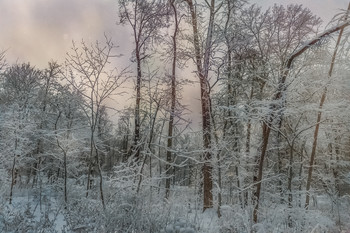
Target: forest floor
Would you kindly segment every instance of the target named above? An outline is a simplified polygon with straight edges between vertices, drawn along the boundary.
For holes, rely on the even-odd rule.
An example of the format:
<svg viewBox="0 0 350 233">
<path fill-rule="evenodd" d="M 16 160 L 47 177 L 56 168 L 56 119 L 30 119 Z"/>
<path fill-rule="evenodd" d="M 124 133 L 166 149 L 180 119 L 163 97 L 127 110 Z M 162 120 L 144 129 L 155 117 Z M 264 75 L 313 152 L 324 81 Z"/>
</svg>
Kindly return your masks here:
<svg viewBox="0 0 350 233">
<path fill-rule="evenodd" d="M 8 204 L 10 200 L 3 198 L 9 195 L 0 195 L 0 232 L 41 232 L 45 233 L 92 232 L 122 232 L 139 233 L 143 232 L 162 233 L 211 233 L 248 232 L 252 229 L 261 229 L 256 232 L 325 232 L 350 233 L 350 197 L 344 197 L 331 201 L 327 195 L 320 195 L 312 199 L 310 210 L 305 212 L 303 208 L 296 208 L 287 213 L 285 206 L 277 203 L 272 203 L 268 206 L 262 206 L 261 212 L 265 218 L 261 223 L 253 225 L 250 220 L 252 208 L 241 209 L 240 205 L 222 205 L 220 219 L 217 214 L 217 208 L 209 209 L 203 212 L 201 205 L 201 200 L 196 190 L 185 186 L 174 187 L 171 200 L 167 201 L 160 199 L 161 194 L 157 188 L 151 189 L 136 197 L 127 193 L 120 195 L 113 192 L 108 192 L 108 186 L 106 193 L 106 210 L 102 210 L 97 190 L 92 190 L 91 194 L 96 193 L 85 199 L 84 186 L 76 186 L 76 190 L 71 193 L 67 208 L 62 198 L 62 191 L 54 188 L 38 189 L 27 188 L 15 189 L 12 204 Z M 283 219 L 286 214 L 295 219 L 294 229 L 287 229 Z"/>
<path fill-rule="evenodd" d="M 11 203 L 3 203 L 1 213 L 1 218 L 6 218 L 4 222 L 9 224 L 0 227 L 0 229 L 10 232 L 35 232 L 40 229 L 42 232 L 46 232 L 45 229 L 49 232 L 66 232 L 66 230 L 68 225 L 64 215 L 64 205 L 58 200 L 57 195 L 53 192 L 42 192 L 41 195 L 31 190 L 20 189 L 22 190 L 16 190 Z"/>
<path fill-rule="evenodd" d="M 1 199 L 0 224 L 0 232 L 39 232 L 48 233 L 87 232 L 111 232 L 94 226 L 95 222 L 82 221 L 83 223 L 79 224 L 80 220 L 72 220 L 72 213 L 71 209 L 66 209 L 60 193 L 51 189 L 40 190 L 36 189 L 23 188 L 19 189 L 15 188 L 11 205 L 8 199 Z M 158 201 L 158 204 L 169 207 L 161 210 L 158 205 L 154 205 L 154 208 L 158 208 L 162 214 L 161 218 L 168 220 L 165 226 L 159 232 L 169 233 L 176 232 L 186 232 L 190 233 L 199 232 L 218 232 L 219 228 L 216 210 L 211 209 L 203 213 L 197 202 L 189 203 L 191 196 L 188 192 L 190 190 L 180 187 L 174 194 L 176 197 L 170 204 L 165 201 Z M 86 204 L 79 210 L 86 208 L 86 213 L 91 211 L 87 199 Z M 91 203 L 99 203 L 99 200 L 90 197 Z M 118 207 L 123 208 L 128 205 L 125 199 L 125 203 L 118 205 Z M 86 219 L 85 213 L 81 212 L 81 220 Z M 155 204 L 156 195 L 154 195 L 153 200 L 146 200 Z M 71 200 L 72 205 L 76 205 L 76 200 Z M 107 207 L 107 213 L 112 208 Z M 97 204 L 93 207 L 101 207 Z M 171 213 L 177 213 L 180 215 L 174 215 Z M 132 230 L 132 233 L 140 232 Z M 84 197 L 80 199 L 84 202 Z M 96 208 L 96 213 L 100 212 Z M 126 215 L 125 218 L 131 217 Z"/>
</svg>

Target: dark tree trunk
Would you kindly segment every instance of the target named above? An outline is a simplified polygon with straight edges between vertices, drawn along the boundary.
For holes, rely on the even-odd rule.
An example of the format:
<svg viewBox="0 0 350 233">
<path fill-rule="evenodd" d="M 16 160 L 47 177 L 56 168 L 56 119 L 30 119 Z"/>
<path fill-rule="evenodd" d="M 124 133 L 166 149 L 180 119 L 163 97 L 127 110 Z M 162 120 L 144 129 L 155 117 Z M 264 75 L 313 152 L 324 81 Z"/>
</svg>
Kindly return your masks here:
<svg viewBox="0 0 350 233">
<path fill-rule="evenodd" d="M 178 23 L 177 10 L 174 1 L 170 1 L 171 6 L 173 10 L 174 15 L 175 27 L 174 32 L 172 37 L 173 47 L 172 73 L 171 76 L 171 104 L 169 120 L 168 128 L 167 151 L 166 162 L 167 160 L 166 169 L 166 177 L 165 194 L 165 198 L 168 199 L 170 194 L 170 190 L 171 176 L 172 166 L 170 165 L 172 162 L 172 151 L 171 153 L 173 142 L 173 132 L 175 112 L 176 96 L 176 71 L 177 49 L 177 44 L 176 42 L 178 30 Z"/>
<path fill-rule="evenodd" d="M 136 95 L 135 116 L 134 125 L 135 123 L 134 135 L 134 139 L 133 144 L 130 149 L 129 156 L 134 156 L 136 162 L 137 160 L 138 162 L 140 155 L 140 112 L 141 92 L 141 80 L 142 76 L 141 65 L 141 60 L 138 42 L 136 40 L 136 52 L 137 70 Z"/>
<path fill-rule="evenodd" d="M 208 28 L 203 60 L 203 66 L 202 63 L 202 56 L 201 52 L 198 28 L 197 21 L 197 17 L 194 5 L 192 0 L 186 0 L 188 4 L 191 15 L 193 32 L 193 40 L 195 52 L 195 58 L 198 75 L 200 83 L 201 98 L 202 120 L 203 145 L 204 149 L 203 157 L 204 161 L 204 164 L 202 168 L 203 176 L 203 210 L 213 207 L 213 198 L 212 189 L 213 185 L 212 178 L 212 168 L 211 161 L 212 157 L 211 146 L 211 123 L 210 116 L 211 118 L 210 107 L 210 99 L 208 79 L 210 57 L 212 49 L 212 37 L 214 24 L 215 6 L 215 0 L 211 0 L 210 7 L 209 23 Z"/>
<path fill-rule="evenodd" d="M 12 204 L 13 190 L 14 185 L 16 180 L 15 177 L 15 171 L 16 159 L 16 155 L 14 155 L 13 163 L 11 173 L 11 182 L 10 191 L 9 204 Z"/>
<path fill-rule="evenodd" d="M 309 206 L 310 194 L 310 190 L 312 178 L 313 168 L 316 153 L 318 136 L 319 128 L 321 120 L 322 114 L 322 110 L 327 94 L 327 87 L 325 87 L 323 91 L 323 93 L 320 100 L 319 109 L 317 116 L 316 125 L 314 133 L 314 138 L 313 142 L 312 149 L 309 166 L 308 173 L 306 188 L 306 196 L 305 207 L 307 210 Z M 340 31 L 336 44 L 336 45 L 332 58 L 329 71 L 328 74 L 328 78 L 331 78 L 333 72 L 334 66 L 339 44 L 344 30 L 344 27 L 340 29 Z M 348 6 L 348 11 L 350 11 L 350 2 Z M 347 19 L 347 14 L 345 20 L 346 21 Z"/>
<path fill-rule="evenodd" d="M 277 92 L 273 99 L 273 100 L 281 102 L 279 106 L 272 104 L 270 110 L 271 112 L 264 122 L 262 127 L 263 131 L 263 137 L 261 149 L 257 159 L 257 168 L 256 166 L 257 175 L 254 176 L 254 183 L 256 187 L 256 191 L 254 195 L 256 203 L 253 213 L 253 221 L 257 224 L 261 188 L 261 184 L 263 175 L 263 166 L 265 157 L 270 134 L 271 128 L 274 121 L 281 122 L 279 116 L 275 116 L 275 110 L 282 110 L 283 106 L 283 97 L 285 94 L 287 88 L 285 83 L 293 62 L 295 58 L 296 58 L 305 52 L 310 47 L 318 42 L 323 38 L 328 36 L 333 33 L 343 29 L 349 25 L 349 23 L 345 23 L 321 34 L 316 38 L 310 41 L 301 48 L 291 55 L 284 65 L 284 71 L 279 81 Z M 307 187 L 307 192 L 308 192 L 308 186 L 310 189 L 312 170 L 314 159 L 311 155 L 309 173 Z M 308 193 L 307 193 L 306 202 L 305 206 L 308 207 L 308 201 L 309 197 Z M 319 125 L 318 123 L 316 127 Z M 316 143 L 317 145 L 317 138 Z"/>
</svg>

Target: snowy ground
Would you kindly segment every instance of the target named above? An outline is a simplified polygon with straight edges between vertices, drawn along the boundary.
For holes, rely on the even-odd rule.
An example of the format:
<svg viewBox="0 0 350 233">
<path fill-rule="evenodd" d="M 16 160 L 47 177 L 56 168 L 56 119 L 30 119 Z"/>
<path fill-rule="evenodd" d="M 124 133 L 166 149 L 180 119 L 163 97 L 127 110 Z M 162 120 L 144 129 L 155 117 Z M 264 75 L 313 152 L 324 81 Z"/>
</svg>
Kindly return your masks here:
<svg viewBox="0 0 350 233">
<path fill-rule="evenodd" d="M 152 192 L 145 190 L 141 196 L 135 196 L 130 193 L 118 193 L 106 191 L 107 208 L 103 212 L 97 195 L 85 198 L 83 187 L 76 187 L 76 191 L 70 195 L 69 206 L 65 209 L 61 193 L 53 190 L 42 190 L 41 197 L 39 190 L 31 191 L 24 189 L 15 191 L 11 206 L 6 199 L 1 199 L 0 224 L 0 232 L 41 232 L 45 233 L 90 232 L 122 232 L 139 233 L 143 232 L 162 233 L 214 233 L 249 232 L 254 229 L 258 232 L 315 232 L 350 233 L 350 223 L 349 214 L 350 204 L 348 197 L 343 197 L 338 200 L 341 206 L 331 202 L 327 195 L 317 196 L 317 202 L 312 203 L 310 210 L 306 211 L 302 208 L 286 209 L 284 205 L 273 203 L 269 206 L 261 206 L 261 210 L 264 215 L 265 219 L 255 226 L 250 220 L 252 208 L 243 209 L 238 205 L 223 205 L 221 209 L 222 217 L 218 218 L 216 208 L 202 212 L 200 199 L 191 188 L 178 186 L 173 190 L 171 200 L 167 202 L 158 198 L 162 195 L 155 188 Z M 287 230 L 285 216 L 289 216 L 295 220 L 293 228 Z"/>
<path fill-rule="evenodd" d="M 0 224 L 0 231 L 3 232 L 65 232 L 67 225 L 63 212 L 63 205 L 57 200 L 55 192 L 42 192 L 41 196 L 36 192 L 30 192 L 24 189 L 20 189 L 18 190 L 14 190 L 14 195 L 11 205 L 8 200 L 2 199 L 2 210 L 0 213 L 1 219 Z"/>
</svg>

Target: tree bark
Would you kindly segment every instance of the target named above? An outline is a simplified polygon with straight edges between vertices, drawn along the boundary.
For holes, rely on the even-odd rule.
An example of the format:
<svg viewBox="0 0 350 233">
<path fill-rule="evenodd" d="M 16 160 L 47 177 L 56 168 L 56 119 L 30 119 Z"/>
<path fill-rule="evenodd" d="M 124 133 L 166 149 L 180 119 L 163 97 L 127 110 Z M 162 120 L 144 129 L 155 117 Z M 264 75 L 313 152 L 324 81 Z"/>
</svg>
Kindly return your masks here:
<svg viewBox="0 0 350 233">
<path fill-rule="evenodd" d="M 177 49 L 177 42 L 176 42 L 178 31 L 178 20 L 177 11 L 174 0 L 170 0 L 170 3 L 173 10 L 174 16 L 175 25 L 174 32 L 172 37 L 173 47 L 172 73 L 171 76 L 171 104 L 169 120 L 168 128 L 167 151 L 166 162 L 167 160 L 166 169 L 166 176 L 165 195 L 165 199 L 169 199 L 170 192 L 171 174 L 172 167 L 171 166 L 172 158 L 172 154 L 171 149 L 172 151 L 173 137 L 173 132 L 175 112 L 176 96 L 176 71 Z"/>
<path fill-rule="evenodd" d="M 67 155 L 68 154 L 64 153 L 64 200 L 66 204 L 68 200 L 67 193 Z"/>
<path fill-rule="evenodd" d="M 98 167 L 99 177 L 99 181 L 100 197 L 103 209 L 105 210 L 106 208 L 104 199 L 103 184 L 103 176 L 100 162 L 100 158 L 98 150 L 96 145 L 95 142 L 93 142 L 95 151 L 96 153 L 95 157 L 96 161 L 97 169 Z"/>
<path fill-rule="evenodd" d="M 308 171 L 308 174 L 306 188 L 306 196 L 305 207 L 307 210 L 309 206 L 310 196 L 310 191 L 312 178 L 313 168 L 315 158 L 316 154 L 317 144 L 319 129 L 320 124 L 322 116 L 322 110 L 327 94 L 327 87 L 324 88 L 320 101 L 319 108 L 319 110 L 317 116 L 313 142 Z M 340 30 L 336 44 L 336 45 L 332 58 L 328 75 L 329 80 L 332 76 L 333 71 L 336 57 L 341 38 L 344 30 L 343 26 Z M 347 11 L 349 12 L 350 10 L 350 3 L 349 3 Z M 345 20 L 346 21 L 348 16 L 349 15 L 346 15 Z"/>
<path fill-rule="evenodd" d="M 204 56 L 202 57 L 199 39 L 199 35 L 197 21 L 197 17 L 195 9 L 193 4 L 193 0 L 185 0 L 188 4 L 191 15 L 193 34 L 193 40 L 195 52 L 195 61 L 197 69 L 197 74 L 199 78 L 201 94 L 202 123 L 203 143 L 204 151 L 203 155 L 204 163 L 202 168 L 203 178 L 203 211 L 207 209 L 213 207 L 213 198 L 212 189 L 213 185 L 212 178 L 212 168 L 211 161 L 212 157 L 211 146 L 211 140 L 210 101 L 209 86 L 208 81 L 209 67 L 210 57 L 212 49 L 212 41 L 214 22 L 214 17 L 216 12 L 215 7 L 215 0 L 211 0 L 210 6 L 210 11 L 208 28 L 206 37 L 206 41 L 204 51 Z M 203 57 L 203 63 L 201 62 Z"/>
<path fill-rule="evenodd" d="M 92 172 L 92 161 L 91 163 L 90 158 L 88 158 L 88 169 L 87 182 L 86 193 L 86 197 L 88 197 L 90 188 L 91 188 L 91 181 L 90 177 Z"/>
<path fill-rule="evenodd" d="M 10 191 L 9 204 L 12 204 L 13 189 L 15 182 L 15 172 L 16 158 L 16 154 L 14 154 L 13 165 L 12 164 L 11 177 L 11 182 Z"/>
<path fill-rule="evenodd" d="M 152 140 L 153 142 L 154 128 L 157 117 L 158 112 L 160 107 L 160 103 L 158 102 L 157 101 L 157 106 L 153 117 L 151 121 L 151 125 L 150 134 L 148 145 L 148 152 L 151 153 L 152 153 L 151 146 Z M 147 155 L 145 155 L 144 159 L 141 166 L 140 171 L 139 180 L 137 188 L 136 193 L 139 193 L 142 181 L 142 175 L 144 167 L 147 157 Z M 151 163 L 150 165 L 150 171 L 151 169 Z M 151 159 L 151 156 L 150 157 Z"/>
<path fill-rule="evenodd" d="M 137 71 L 137 76 L 136 91 L 136 95 L 135 116 L 135 120 L 134 125 L 135 123 L 134 137 L 134 141 L 130 151 L 130 155 L 135 157 L 135 161 L 139 160 L 140 154 L 140 112 L 141 92 L 141 81 L 142 77 L 141 64 L 140 52 L 138 46 L 138 41 L 136 41 L 136 51 Z"/>
<path fill-rule="evenodd" d="M 274 116 L 274 111 L 284 106 L 276 106 L 275 104 L 270 106 L 271 112 L 267 118 L 263 123 L 262 129 L 263 133 L 263 138 L 261 147 L 260 154 L 257 159 L 257 171 L 258 175 L 254 177 L 254 183 L 256 187 L 256 192 L 254 193 L 256 204 L 253 213 L 253 220 L 256 224 L 258 219 L 259 203 L 260 199 L 261 185 L 263 174 L 263 165 L 266 153 L 268 143 L 271 129 L 273 121 L 276 116 Z M 275 101 L 281 101 L 286 92 L 286 88 L 285 82 L 291 68 L 292 62 L 293 64 L 294 59 L 301 55 L 310 47 L 318 42 L 323 38 L 332 34 L 333 33 L 343 29 L 350 24 L 346 22 L 330 30 L 324 32 L 319 35 L 314 39 L 310 41 L 290 56 L 286 63 L 285 62 L 285 67 L 281 77 L 280 76 L 277 92 L 273 99 Z M 313 163 L 313 159 L 311 157 L 310 164 Z M 311 175 L 312 173 L 312 167 L 311 169 Z"/>
</svg>

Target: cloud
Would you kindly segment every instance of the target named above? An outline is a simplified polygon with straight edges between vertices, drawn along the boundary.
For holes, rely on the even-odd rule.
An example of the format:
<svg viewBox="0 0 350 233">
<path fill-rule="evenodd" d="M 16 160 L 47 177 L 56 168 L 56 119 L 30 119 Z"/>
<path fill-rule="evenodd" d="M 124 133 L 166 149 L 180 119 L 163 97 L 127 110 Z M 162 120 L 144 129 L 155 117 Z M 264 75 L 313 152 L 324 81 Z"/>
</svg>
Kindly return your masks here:
<svg viewBox="0 0 350 233">
<path fill-rule="evenodd" d="M 29 0 L 25 1 L 21 0 L 0 0 L 1 15 L 0 26 L 0 49 L 8 49 L 7 58 L 12 62 L 19 58 L 21 62 L 29 62 L 41 67 L 45 66 L 50 59 L 64 61 L 65 53 L 70 49 L 72 40 L 80 41 L 82 38 L 86 41 L 92 42 L 96 40 L 102 40 L 104 32 L 113 39 L 120 47 L 119 51 L 128 57 L 132 50 L 131 33 L 127 27 L 121 27 L 116 25 L 118 18 L 117 12 L 118 10 L 117 1 L 113 0 Z M 295 3 L 302 4 L 311 9 L 315 13 L 323 18 L 325 22 L 328 22 L 338 9 L 347 7 L 347 0 L 325 0 L 321 1 L 317 0 L 252 0 L 260 5 L 272 5 L 275 3 L 284 4 Z"/>
<path fill-rule="evenodd" d="M 71 40 L 81 41 L 82 37 L 85 41 L 94 41 L 103 38 L 104 33 L 114 38 L 116 37 L 122 43 L 129 41 L 119 37 L 118 29 L 115 23 L 117 20 L 117 11 L 116 2 L 112 0 L 33 0 L 29 1 L 15 0 L 0 0 L 0 9 L 2 9 L 2 14 L 0 24 L 0 49 L 8 49 L 7 58 L 13 61 L 19 58 L 21 62 L 30 62 L 39 66 L 45 66 L 50 59 L 63 61 L 66 52 L 71 46 Z M 128 35 L 123 32 L 122 36 Z"/>
<path fill-rule="evenodd" d="M 19 59 L 19 62 L 28 62 L 40 68 L 46 67 L 48 61 L 53 60 L 60 62 L 64 61 L 66 52 L 70 50 L 72 40 L 79 41 L 83 39 L 87 42 L 92 42 L 103 39 L 104 32 L 113 39 L 119 47 L 118 53 L 125 54 L 119 66 L 124 67 L 129 64 L 129 58 L 133 49 L 131 33 L 128 27 L 121 27 L 116 25 L 118 18 L 118 8 L 116 0 L 0 0 L 0 7 L 1 11 L 0 20 L 0 50 L 5 49 L 9 49 L 6 56 L 10 63 Z M 347 0 L 276 0 L 251 0 L 259 5 L 271 6 L 275 3 L 281 4 L 298 3 L 310 8 L 312 12 L 323 18 L 327 23 L 335 13 L 339 12 L 338 9 L 347 7 Z M 200 106 L 199 101 L 199 88 L 197 84 L 196 86 L 187 86 L 184 90 L 183 104 L 188 104 L 191 111 L 192 119 L 199 119 Z M 130 101 L 123 101 L 128 104 Z M 120 99 L 126 99 L 126 96 Z M 187 76 L 193 75 L 192 73 Z"/>
</svg>

